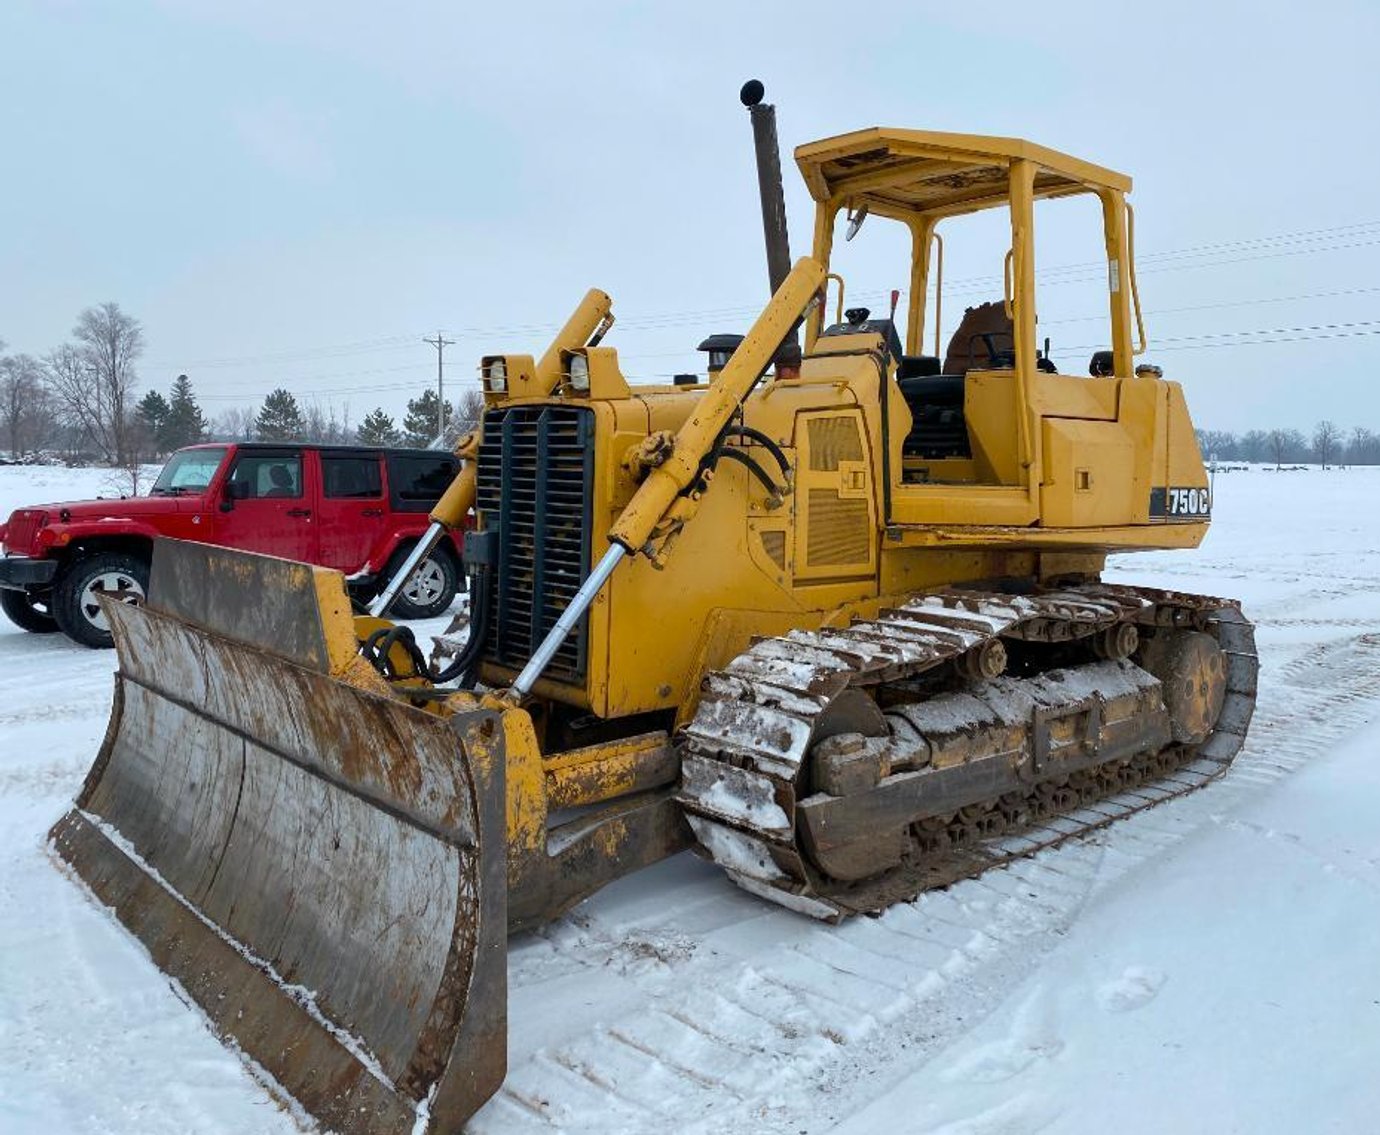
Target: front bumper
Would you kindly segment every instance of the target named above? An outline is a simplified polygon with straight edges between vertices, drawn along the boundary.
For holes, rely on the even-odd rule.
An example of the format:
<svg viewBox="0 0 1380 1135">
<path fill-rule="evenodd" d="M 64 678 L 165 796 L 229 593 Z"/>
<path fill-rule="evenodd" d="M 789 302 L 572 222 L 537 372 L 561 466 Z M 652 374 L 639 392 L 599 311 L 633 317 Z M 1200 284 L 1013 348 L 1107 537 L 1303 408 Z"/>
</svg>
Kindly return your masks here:
<svg viewBox="0 0 1380 1135">
<path fill-rule="evenodd" d="M 0 588 L 19 590 L 45 589 L 51 586 L 59 565 L 56 560 L 21 557 L 0 557 Z"/>
</svg>

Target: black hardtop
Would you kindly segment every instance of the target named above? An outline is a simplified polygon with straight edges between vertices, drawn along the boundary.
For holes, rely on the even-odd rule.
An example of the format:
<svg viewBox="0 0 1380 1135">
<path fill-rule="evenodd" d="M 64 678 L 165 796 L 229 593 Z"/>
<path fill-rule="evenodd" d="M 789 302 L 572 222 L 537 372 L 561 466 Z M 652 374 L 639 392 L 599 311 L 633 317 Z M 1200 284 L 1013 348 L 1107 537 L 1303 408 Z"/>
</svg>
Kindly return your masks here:
<svg viewBox="0 0 1380 1135">
<path fill-rule="evenodd" d="M 452 457 L 451 451 L 417 447 L 384 447 L 353 444 L 302 442 L 224 441 L 210 441 L 181 448 L 187 450 L 234 447 L 238 450 L 277 453 L 287 450 L 315 450 L 323 452 L 337 452 L 359 454 L 411 455 L 428 454 L 440 457 Z"/>
</svg>

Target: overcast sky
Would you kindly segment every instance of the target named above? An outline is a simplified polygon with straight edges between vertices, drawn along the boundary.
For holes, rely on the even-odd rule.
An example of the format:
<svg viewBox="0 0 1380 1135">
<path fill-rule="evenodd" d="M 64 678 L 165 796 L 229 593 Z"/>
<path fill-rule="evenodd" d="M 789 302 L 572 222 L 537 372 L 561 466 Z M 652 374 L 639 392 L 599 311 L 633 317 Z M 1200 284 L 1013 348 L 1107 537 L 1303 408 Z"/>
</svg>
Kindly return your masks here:
<svg viewBox="0 0 1380 1135">
<path fill-rule="evenodd" d="M 760 76 L 779 114 L 794 254 L 809 252 L 810 204 L 788 154 L 797 144 L 871 124 L 1022 136 L 1132 175 L 1142 290 L 1155 362 L 1184 383 L 1199 426 L 1239 429 L 1318 420 L 1380 428 L 1380 201 L 1377 197 L 1380 4 L 1068 1 L 1039 4 L 692 4 L 356 3 L 351 0 L 5 0 L 0 9 L 0 145 L 4 209 L 0 233 L 0 340 L 38 355 L 64 340 L 83 306 L 114 299 L 145 325 L 141 386 L 163 389 L 185 370 L 210 414 L 256 402 L 277 385 L 360 418 L 378 404 L 394 412 L 435 376 L 435 352 L 420 337 L 446 331 L 448 382 L 471 381 L 479 355 L 498 348 L 537 354 L 587 286 L 610 290 L 621 322 L 610 339 L 634 380 L 695 367 L 694 346 L 709 332 L 743 330 L 767 294 L 749 124 L 736 96 L 742 80 Z M 1098 254 L 1095 212 L 1058 202 L 1040 233 L 1041 326 L 1063 371 L 1079 374 L 1102 337 L 1100 271 L 1068 270 Z M 949 312 L 999 293 L 999 256 L 976 234 L 951 241 Z M 904 252 L 880 223 L 865 229 L 845 270 L 857 296 L 905 284 Z"/>
</svg>

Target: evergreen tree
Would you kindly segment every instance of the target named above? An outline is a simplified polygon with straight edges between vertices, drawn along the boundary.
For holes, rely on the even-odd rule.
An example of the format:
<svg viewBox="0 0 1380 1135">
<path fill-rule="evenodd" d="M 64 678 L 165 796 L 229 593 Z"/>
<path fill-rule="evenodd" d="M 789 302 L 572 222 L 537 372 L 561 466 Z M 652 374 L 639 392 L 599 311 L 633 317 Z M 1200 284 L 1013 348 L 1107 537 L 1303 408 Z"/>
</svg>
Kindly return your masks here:
<svg viewBox="0 0 1380 1135">
<path fill-rule="evenodd" d="M 204 441 L 210 426 L 196 400 L 188 376 L 183 374 L 177 377 L 171 389 L 167 412 L 162 429 L 158 435 L 161 447 L 168 451 Z"/>
<path fill-rule="evenodd" d="M 405 443 L 410 446 L 423 447 L 429 446 L 437 436 L 438 430 L 437 408 L 438 400 L 435 391 L 429 388 L 419 397 L 411 400 L 407 403 L 407 412 L 403 425 Z M 453 416 L 452 405 L 448 400 L 445 404 L 445 415 L 448 422 Z"/>
<path fill-rule="evenodd" d="M 305 429 L 302 414 L 292 394 L 279 387 L 267 396 L 256 420 L 256 436 L 263 441 L 289 441 L 302 439 Z"/>
<path fill-rule="evenodd" d="M 377 408 L 364 418 L 357 430 L 357 442 L 362 445 L 383 446 L 395 446 L 400 444 L 402 436 L 391 417 L 381 408 Z"/>
<path fill-rule="evenodd" d="M 155 448 L 163 450 L 162 435 L 170 410 L 169 402 L 158 391 L 150 390 L 135 406 L 135 416 L 143 438 Z"/>
</svg>

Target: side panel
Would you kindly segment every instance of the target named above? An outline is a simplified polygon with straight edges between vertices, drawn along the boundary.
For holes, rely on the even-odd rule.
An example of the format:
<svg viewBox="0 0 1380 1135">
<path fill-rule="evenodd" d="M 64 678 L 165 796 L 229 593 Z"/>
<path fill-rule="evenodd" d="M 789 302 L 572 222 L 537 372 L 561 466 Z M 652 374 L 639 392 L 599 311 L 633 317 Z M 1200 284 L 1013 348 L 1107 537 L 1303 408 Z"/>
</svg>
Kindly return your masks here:
<svg viewBox="0 0 1380 1135">
<path fill-rule="evenodd" d="M 877 540 L 876 504 L 871 475 L 871 456 L 866 445 L 861 411 L 802 413 L 796 419 L 795 528 L 794 576 L 798 581 L 869 576 L 875 572 Z"/>
<path fill-rule="evenodd" d="M 1166 383 L 1167 407 L 1166 486 L 1171 487 L 1204 489 L 1208 486 L 1208 478 L 1181 386 L 1177 383 Z"/>
<path fill-rule="evenodd" d="M 1042 524 L 1052 527 L 1084 527 L 1125 523 L 1136 511 L 1132 495 L 1134 464 L 1134 446 L 1119 423 L 1048 418 L 1043 421 L 1045 478 L 1041 494 Z"/>
</svg>

